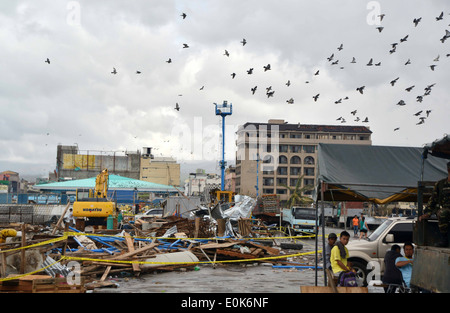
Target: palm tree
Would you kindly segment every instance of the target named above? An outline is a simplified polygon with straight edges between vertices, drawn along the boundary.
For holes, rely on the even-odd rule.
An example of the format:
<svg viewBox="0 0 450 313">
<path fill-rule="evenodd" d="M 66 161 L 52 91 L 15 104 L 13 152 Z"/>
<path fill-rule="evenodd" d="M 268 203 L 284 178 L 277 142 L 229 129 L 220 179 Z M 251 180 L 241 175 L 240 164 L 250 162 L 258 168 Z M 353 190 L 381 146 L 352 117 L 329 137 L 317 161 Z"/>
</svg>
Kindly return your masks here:
<svg viewBox="0 0 450 313">
<path fill-rule="evenodd" d="M 293 188 L 283 184 L 281 184 L 282 186 L 287 188 L 290 192 L 290 196 L 287 202 L 287 208 L 291 208 L 293 206 L 297 204 L 310 204 L 314 201 L 309 197 L 301 195 L 306 191 L 312 190 L 314 187 L 311 185 L 306 185 L 302 187 L 299 186 L 301 186 L 301 182 L 304 176 L 304 175 L 299 176 L 295 188 Z"/>
</svg>

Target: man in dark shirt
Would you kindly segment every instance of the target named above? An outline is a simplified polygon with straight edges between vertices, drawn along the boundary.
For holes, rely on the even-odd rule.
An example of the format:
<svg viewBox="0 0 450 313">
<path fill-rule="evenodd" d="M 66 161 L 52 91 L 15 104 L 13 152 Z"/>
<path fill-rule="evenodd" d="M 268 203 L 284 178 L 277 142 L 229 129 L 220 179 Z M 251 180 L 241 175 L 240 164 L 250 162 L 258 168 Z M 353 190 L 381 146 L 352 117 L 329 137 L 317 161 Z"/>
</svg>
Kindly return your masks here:
<svg viewBox="0 0 450 313">
<path fill-rule="evenodd" d="M 441 235 L 441 241 L 436 245 L 442 247 L 448 247 L 449 242 L 448 237 L 449 233 L 450 217 L 450 161 L 447 164 L 448 177 L 441 180 L 436 183 L 431 196 L 427 207 L 424 211 L 423 215 L 419 217 L 419 220 L 428 219 L 434 212 L 438 218 L 438 224 Z"/>
<path fill-rule="evenodd" d="M 400 252 L 401 250 L 400 246 L 394 244 L 388 252 L 387 250 L 384 260 L 385 267 L 384 274 L 382 280 L 383 284 L 390 284 L 401 285 L 403 280 L 402 274 L 400 270 L 395 266 L 395 261 L 397 258 L 402 256 Z M 394 293 L 396 289 L 396 286 L 391 286 L 389 287 L 384 287 L 385 292 Z"/>
</svg>

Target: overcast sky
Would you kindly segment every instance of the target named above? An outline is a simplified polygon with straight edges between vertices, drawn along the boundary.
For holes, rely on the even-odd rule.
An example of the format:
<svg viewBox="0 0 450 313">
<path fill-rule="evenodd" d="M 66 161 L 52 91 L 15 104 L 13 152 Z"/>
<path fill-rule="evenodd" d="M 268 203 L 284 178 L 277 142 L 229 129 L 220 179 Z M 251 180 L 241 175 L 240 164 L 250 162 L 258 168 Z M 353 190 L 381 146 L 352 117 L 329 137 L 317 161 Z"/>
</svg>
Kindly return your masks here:
<svg viewBox="0 0 450 313">
<path fill-rule="evenodd" d="M 450 88 L 450 39 L 441 41 L 450 27 L 450 2 L 446 0 L 395 0 L 379 1 L 345 0 L 309 1 L 297 0 L 209 0 L 175 1 L 168 0 L 124 1 L 117 0 L 91 1 L 18 0 L 0 2 L 0 65 L 0 170 L 14 170 L 23 176 L 32 175 L 46 176 L 56 167 L 56 148 L 58 144 L 69 145 L 77 144 L 80 150 L 134 151 L 153 146 L 154 156 L 174 156 L 185 167 L 194 162 L 196 168 L 208 163 L 218 170 L 217 161 L 220 157 L 220 118 L 215 115 L 213 103 L 232 102 L 234 114 L 226 118 L 227 130 L 227 159 L 234 159 L 234 131 L 245 122 L 266 122 L 272 118 L 283 119 L 290 123 L 343 125 L 363 125 L 371 128 L 373 145 L 420 146 L 449 134 Z M 275 92 L 271 98 L 265 94 L 269 85 Z M 431 94 L 424 96 L 425 88 L 433 84 Z M 370 59 L 381 66 L 366 66 Z M 365 85 L 362 95 L 355 89 Z M 399 43 L 391 54 L 392 43 Z M 421 17 L 416 27 L 412 20 Z M 417 96 L 423 96 L 423 102 L 417 102 Z M 442 12 L 443 20 L 435 20 Z M 263 71 L 268 63 L 272 69 Z M 250 89 L 258 86 L 254 95 Z M 396 105 L 401 99 L 405 106 Z M 317 102 L 312 98 L 320 93 Z M 177 102 L 181 110 L 174 110 Z M 398 77 L 393 87 L 390 82 Z"/>
</svg>

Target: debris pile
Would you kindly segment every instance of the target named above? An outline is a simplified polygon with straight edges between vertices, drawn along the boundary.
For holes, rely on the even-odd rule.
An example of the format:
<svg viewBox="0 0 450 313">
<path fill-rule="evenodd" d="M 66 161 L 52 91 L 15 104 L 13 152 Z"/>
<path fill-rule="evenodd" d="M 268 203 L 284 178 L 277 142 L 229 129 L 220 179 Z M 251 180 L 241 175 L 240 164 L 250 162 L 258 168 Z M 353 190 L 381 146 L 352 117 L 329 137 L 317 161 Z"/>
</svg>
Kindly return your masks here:
<svg viewBox="0 0 450 313">
<path fill-rule="evenodd" d="M 10 230 L 3 233 L 15 234 L 0 244 L 0 291 L 15 292 L 83 292 L 97 288 L 116 287 L 116 283 L 107 279 L 113 276 L 136 276 L 150 272 L 198 269 L 199 264 L 218 264 L 248 262 L 260 262 L 276 264 L 288 264 L 285 253 L 271 235 L 267 227 L 259 221 L 248 217 L 248 203 L 243 202 L 232 210 L 224 211 L 216 208 L 215 214 L 218 218 L 213 218 L 212 214 L 196 216 L 189 218 L 177 216 L 155 217 L 124 222 L 119 225 L 119 229 L 94 229 L 89 232 L 82 232 L 67 224 L 62 227 L 60 223 L 44 226 L 29 225 L 21 223 L 11 223 L 2 227 Z M 77 284 L 70 284 L 72 288 L 65 288 L 59 280 L 78 277 Z"/>
</svg>

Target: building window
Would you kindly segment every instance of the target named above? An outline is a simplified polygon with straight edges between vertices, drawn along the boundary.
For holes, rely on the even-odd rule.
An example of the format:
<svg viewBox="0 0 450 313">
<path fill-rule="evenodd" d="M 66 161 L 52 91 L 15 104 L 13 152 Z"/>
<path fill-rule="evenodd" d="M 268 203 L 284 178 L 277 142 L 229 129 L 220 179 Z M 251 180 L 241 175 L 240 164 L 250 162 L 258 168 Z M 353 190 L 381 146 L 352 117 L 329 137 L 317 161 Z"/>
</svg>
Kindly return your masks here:
<svg viewBox="0 0 450 313">
<path fill-rule="evenodd" d="M 279 155 L 279 164 L 287 164 L 288 162 L 288 160 L 286 156 L 281 155 L 280 157 Z"/>
<path fill-rule="evenodd" d="M 314 165 L 315 163 L 314 158 L 310 156 L 306 157 L 305 156 L 304 163 L 305 164 L 310 165 Z"/>
<path fill-rule="evenodd" d="M 304 138 L 306 139 L 310 139 L 314 138 L 314 135 L 308 134 L 304 134 Z"/>
<path fill-rule="evenodd" d="M 300 145 L 291 145 L 290 148 L 290 152 L 293 153 L 300 153 L 301 151 L 302 146 Z"/>
<path fill-rule="evenodd" d="M 266 194 L 273 194 L 274 193 L 274 189 L 263 189 L 263 193 Z"/>
<path fill-rule="evenodd" d="M 273 186 L 274 184 L 274 179 L 272 178 L 263 178 L 263 186 Z"/>
<path fill-rule="evenodd" d="M 307 176 L 314 176 L 314 170 L 316 169 L 312 168 L 309 168 L 305 167 L 304 170 L 304 175 Z"/>
<path fill-rule="evenodd" d="M 290 146 L 286 145 L 279 145 L 279 152 L 282 152 L 287 153 L 288 151 L 288 147 Z"/>
<path fill-rule="evenodd" d="M 287 178 L 277 178 L 277 185 L 287 185 Z"/>
<path fill-rule="evenodd" d="M 301 167 L 290 167 L 290 174 L 293 175 L 300 175 L 301 173 Z"/>
<path fill-rule="evenodd" d="M 287 190 L 285 189 L 277 189 L 277 194 L 287 194 Z"/>
<path fill-rule="evenodd" d="M 315 151 L 315 146 L 311 145 L 304 145 L 303 147 L 303 151 L 307 153 L 314 153 Z"/>
<path fill-rule="evenodd" d="M 287 175 L 287 167 L 278 167 L 277 170 L 277 174 L 280 175 Z"/>
<path fill-rule="evenodd" d="M 291 178 L 290 181 L 290 186 L 295 187 L 297 183 L 299 180 L 298 178 Z"/>
<path fill-rule="evenodd" d="M 299 139 L 303 137 L 302 136 L 301 133 L 291 133 L 290 136 L 290 138 L 295 138 Z"/>
<path fill-rule="evenodd" d="M 291 164 L 301 164 L 301 160 L 300 157 L 296 156 L 293 156 L 290 161 Z"/>
<path fill-rule="evenodd" d="M 314 185 L 314 179 L 310 179 L 306 178 L 304 180 L 304 186 L 309 185 Z"/>
</svg>

